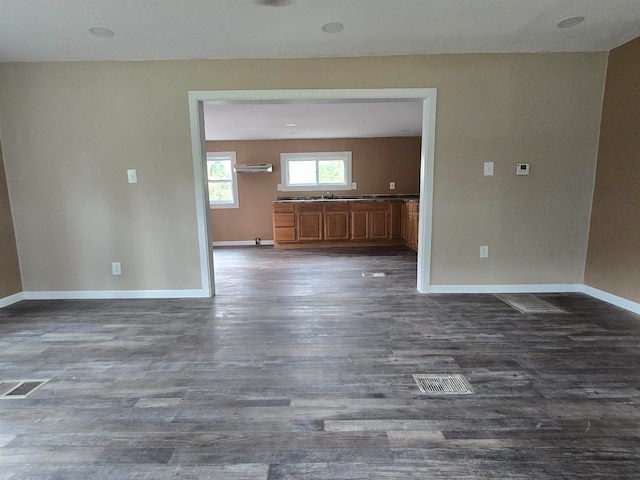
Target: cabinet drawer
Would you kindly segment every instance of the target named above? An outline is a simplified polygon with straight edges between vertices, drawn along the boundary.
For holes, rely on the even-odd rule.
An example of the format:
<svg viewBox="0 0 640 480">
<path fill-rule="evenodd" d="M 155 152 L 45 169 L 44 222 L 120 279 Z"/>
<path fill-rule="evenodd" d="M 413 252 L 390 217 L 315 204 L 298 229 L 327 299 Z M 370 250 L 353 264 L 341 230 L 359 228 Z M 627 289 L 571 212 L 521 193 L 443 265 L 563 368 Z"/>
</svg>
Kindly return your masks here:
<svg viewBox="0 0 640 480">
<path fill-rule="evenodd" d="M 274 229 L 274 242 L 285 241 L 296 241 L 296 231 L 294 227 L 279 227 Z"/>
<path fill-rule="evenodd" d="M 350 211 L 350 207 L 349 203 L 345 202 L 326 202 L 324 206 L 325 212 L 348 212 Z"/>
<path fill-rule="evenodd" d="M 273 217 L 273 224 L 275 228 L 282 227 L 295 227 L 295 213 L 280 213 L 274 212 Z"/>
<path fill-rule="evenodd" d="M 373 201 L 371 202 L 353 202 L 351 205 L 351 211 L 355 212 L 388 211 L 389 209 L 389 202 L 383 201 Z"/>
<path fill-rule="evenodd" d="M 322 212 L 323 207 L 322 203 L 318 202 L 310 202 L 308 203 L 300 203 L 296 204 L 296 211 L 299 212 Z"/>
<path fill-rule="evenodd" d="M 419 203 L 415 202 L 409 202 L 406 204 L 407 212 L 410 213 L 418 213 L 419 211 Z"/>
<path fill-rule="evenodd" d="M 273 206 L 273 212 L 276 213 L 293 213 L 295 210 L 295 204 L 293 203 L 274 203 Z"/>
</svg>

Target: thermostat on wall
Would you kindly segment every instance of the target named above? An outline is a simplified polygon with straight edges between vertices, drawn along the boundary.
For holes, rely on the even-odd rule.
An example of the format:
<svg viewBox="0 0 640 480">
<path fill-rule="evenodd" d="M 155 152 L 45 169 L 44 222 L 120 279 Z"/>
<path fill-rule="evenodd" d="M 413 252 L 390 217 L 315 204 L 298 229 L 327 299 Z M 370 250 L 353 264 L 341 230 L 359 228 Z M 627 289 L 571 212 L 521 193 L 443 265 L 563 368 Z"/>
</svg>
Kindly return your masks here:
<svg viewBox="0 0 640 480">
<path fill-rule="evenodd" d="M 529 164 L 527 163 L 517 163 L 516 166 L 516 175 L 529 175 Z"/>
</svg>

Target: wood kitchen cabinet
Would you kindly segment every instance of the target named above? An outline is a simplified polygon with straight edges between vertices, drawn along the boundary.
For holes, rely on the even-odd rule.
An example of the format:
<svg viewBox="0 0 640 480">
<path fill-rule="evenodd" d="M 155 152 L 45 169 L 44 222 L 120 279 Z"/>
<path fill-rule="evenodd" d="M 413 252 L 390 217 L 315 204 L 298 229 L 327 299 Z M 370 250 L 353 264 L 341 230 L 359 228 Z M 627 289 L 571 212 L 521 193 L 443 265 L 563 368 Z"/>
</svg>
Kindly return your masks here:
<svg viewBox="0 0 640 480">
<path fill-rule="evenodd" d="M 296 240 L 295 215 L 295 206 L 291 203 L 280 203 L 278 204 L 274 204 L 273 209 L 274 242 L 291 242 Z"/>
<path fill-rule="evenodd" d="M 418 235 L 419 213 L 419 203 L 415 202 L 410 202 L 406 204 L 406 212 L 405 216 L 406 226 L 405 232 L 406 236 L 405 240 L 407 245 L 414 250 L 418 250 Z"/>
<path fill-rule="evenodd" d="M 347 241 L 350 237 L 350 205 L 346 202 L 333 202 L 324 204 L 324 240 L 331 241 Z"/>
<path fill-rule="evenodd" d="M 288 248 L 338 246 L 408 245 L 417 250 L 417 203 L 407 203 L 403 200 L 395 200 L 305 201 L 275 202 L 273 208 L 274 243 L 276 248 Z"/>
<path fill-rule="evenodd" d="M 390 215 L 391 239 L 400 239 L 404 238 L 403 231 L 404 225 L 404 209 L 405 201 L 390 201 Z"/>
<path fill-rule="evenodd" d="M 351 205 L 351 240 L 386 240 L 391 238 L 390 233 L 390 229 L 389 214 L 390 206 L 389 202 L 381 201 L 376 201 L 372 202 L 353 202 Z"/>
<path fill-rule="evenodd" d="M 311 202 L 309 203 L 300 203 L 295 205 L 296 211 L 297 241 L 320 241 L 324 239 L 323 230 L 323 206 L 321 202 Z"/>
</svg>

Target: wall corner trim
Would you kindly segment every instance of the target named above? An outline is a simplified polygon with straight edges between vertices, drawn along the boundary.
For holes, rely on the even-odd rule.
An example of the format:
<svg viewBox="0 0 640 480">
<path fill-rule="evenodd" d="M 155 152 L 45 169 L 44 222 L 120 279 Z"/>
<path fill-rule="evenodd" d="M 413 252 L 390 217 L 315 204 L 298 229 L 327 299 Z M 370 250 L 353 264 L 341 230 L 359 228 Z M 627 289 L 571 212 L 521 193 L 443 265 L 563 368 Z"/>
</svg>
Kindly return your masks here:
<svg viewBox="0 0 640 480">
<path fill-rule="evenodd" d="M 0 308 L 3 308 L 12 305 L 21 301 L 25 299 L 24 292 L 20 292 L 6 297 L 0 298 Z"/>
<path fill-rule="evenodd" d="M 640 304 L 601 290 L 595 288 L 587 285 L 582 285 L 582 292 L 593 297 L 619 307 L 637 314 L 640 314 Z"/>
</svg>

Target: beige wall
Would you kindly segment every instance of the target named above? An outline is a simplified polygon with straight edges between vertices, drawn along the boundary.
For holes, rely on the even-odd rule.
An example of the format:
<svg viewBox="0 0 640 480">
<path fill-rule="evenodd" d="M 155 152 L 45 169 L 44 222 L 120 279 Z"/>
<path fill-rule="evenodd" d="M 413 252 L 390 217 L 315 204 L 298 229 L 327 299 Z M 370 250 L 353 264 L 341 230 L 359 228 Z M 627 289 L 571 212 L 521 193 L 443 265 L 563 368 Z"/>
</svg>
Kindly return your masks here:
<svg viewBox="0 0 640 480">
<path fill-rule="evenodd" d="M 274 171 L 269 174 L 238 174 L 239 209 L 211 209 L 211 225 L 213 241 L 241 241 L 252 240 L 258 237 L 262 239 L 273 239 L 272 222 L 272 202 L 279 196 L 317 195 L 323 192 L 282 192 L 277 190 L 277 185 L 281 182 L 280 153 L 292 152 L 352 151 L 352 180 L 357 183 L 357 190 L 334 193 L 351 195 L 372 194 L 392 194 L 419 193 L 421 137 L 395 137 L 391 138 L 380 138 L 296 140 L 272 140 L 207 142 L 207 152 L 236 151 L 236 163 L 272 163 Z M 396 190 L 390 190 L 388 184 L 392 181 L 396 182 Z"/>
<path fill-rule="evenodd" d="M 585 284 L 636 302 L 640 302 L 640 102 L 640 38 L 610 51 L 603 111 L 588 252 L 585 275 Z"/>
<path fill-rule="evenodd" d="M 22 291 L 22 287 L 14 229 L 8 193 L 1 145 L 0 148 L 0 299 Z"/>
<path fill-rule="evenodd" d="M 445 55 L 289 60 L 33 63 L 0 65 L 0 127 L 25 290 L 174 289 L 200 288 L 200 279 L 187 92 L 191 90 L 438 87 L 432 280 L 437 284 L 582 283 L 606 59 L 606 53 L 570 54 Z M 518 179 L 513 173 L 516 162 L 531 162 L 532 176 Z M 483 161 L 496 161 L 496 176 L 481 176 Z M 126 184 L 127 168 L 138 168 L 139 184 Z M 110 262 L 122 261 L 122 277 L 111 276 Z M 479 245 L 490 245 L 490 259 L 479 260 Z"/>
</svg>

